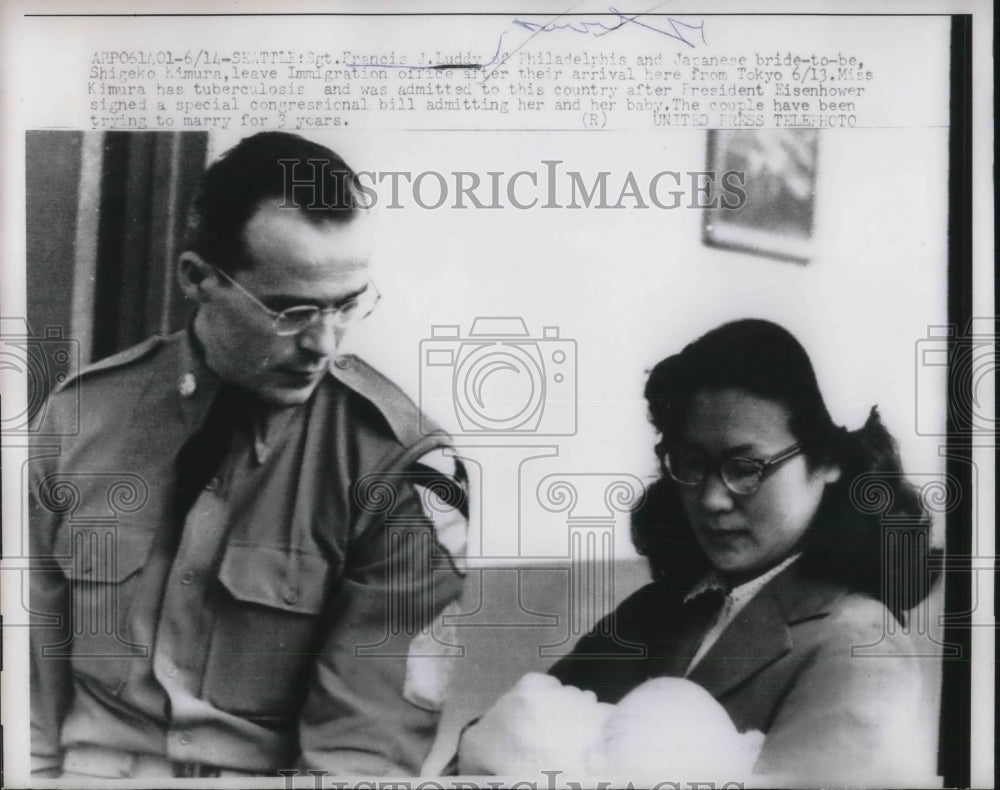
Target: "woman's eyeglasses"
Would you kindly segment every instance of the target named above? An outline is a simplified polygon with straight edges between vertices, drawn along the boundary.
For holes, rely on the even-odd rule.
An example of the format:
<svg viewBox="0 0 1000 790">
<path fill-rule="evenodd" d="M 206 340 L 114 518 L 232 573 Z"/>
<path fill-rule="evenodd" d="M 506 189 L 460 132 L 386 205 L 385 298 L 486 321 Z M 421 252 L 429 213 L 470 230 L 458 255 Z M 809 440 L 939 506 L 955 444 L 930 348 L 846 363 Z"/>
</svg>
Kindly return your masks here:
<svg viewBox="0 0 1000 790">
<path fill-rule="evenodd" d="M 797 443 L 766 459 L 759 459 L 736 456 L 730 456 L 718 461 L 701 454 L 679 449 L 667 452 L 663 460 L 664 467 L 672 479 L 679 484 L 690 487 L 700 486 L 711 473 L 717 474 L 728 490 L 735 494 L 745 496 L 755 493 L 759 488 L 765 476 L 777 466 L 801 453 L 803 449 L 803 443 Z"/>
</svg>

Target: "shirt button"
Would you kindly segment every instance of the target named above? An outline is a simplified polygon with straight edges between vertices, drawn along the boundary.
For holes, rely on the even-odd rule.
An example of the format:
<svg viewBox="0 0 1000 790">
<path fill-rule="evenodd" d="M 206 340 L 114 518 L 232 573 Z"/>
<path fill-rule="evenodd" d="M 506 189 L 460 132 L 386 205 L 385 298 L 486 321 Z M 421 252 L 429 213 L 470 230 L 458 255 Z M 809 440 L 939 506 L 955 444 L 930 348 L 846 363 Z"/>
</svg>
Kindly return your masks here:
<svg viewBox="0 0 1000 790">
<path fill-rule="evenodd" d="M 334 365 L 339 369 L 345 369 L 348 367 L 349 363 L 348 359 L 344 357 L 339 357 L 334 361 Z"/>
<path fill-rule="evenodd" d="M 294 604 L 299 601 L 300 595 L 298 590 L 294 588 L 287 588 L 284 593 L 284 599 L 286 603 L 290 604 Z"/>
<path fill-rule="evenodd" d="M 217 489 L 220 483 L 219 479 L 217 476 L 210 479 L 205 486 L 205 489 L 209 491 L 213 491 Z"/>
<path fill-rule="evenodd" d="M 181 577 L 181 583 L 187 585 L 194 581 L 196 577 L 196 573 L 192 570 L 188 570 L 183 573 Z"/>
<path fill-rule="evenodd" d="M 185 745 L 191 744 L 192 739 L 192 735 L 188 732 L 184 732 L 180 734 L 179 739 L 180 744 Z"/>
<path fill-rule="evenodd" d="M 168 677 L 173 678 L 177 675 L 177 670 L 175 666 L 171 665 L 166 668 L 165 673 Z"/>
</svg>

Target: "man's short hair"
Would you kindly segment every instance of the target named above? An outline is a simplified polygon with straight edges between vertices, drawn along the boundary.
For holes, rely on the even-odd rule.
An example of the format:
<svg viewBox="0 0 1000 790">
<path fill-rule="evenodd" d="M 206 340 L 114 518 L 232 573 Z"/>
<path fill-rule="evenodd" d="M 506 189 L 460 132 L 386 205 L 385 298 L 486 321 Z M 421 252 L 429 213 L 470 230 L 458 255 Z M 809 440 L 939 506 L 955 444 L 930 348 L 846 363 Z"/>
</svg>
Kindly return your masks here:
<svg viewBox="0 0 1000 790">
<path fill-rule="evenodd" d="M 188 213 L 183 249 L 195 252 L 211 264 L 228 273 L 252 267 L 253 262 L 244 243 L 243 230 L 264 200 L 277 199 L 280 207 L 300 211 L 305 218 L 318 224 L 323 222 L 346 223 L 355 217 L 359 211 L 355 174 L 342 158 L 326 147 L 293 134 L 282 132 L 262 132 L 244 139 L 213 162 L 204 173 Z"/>
</svg>

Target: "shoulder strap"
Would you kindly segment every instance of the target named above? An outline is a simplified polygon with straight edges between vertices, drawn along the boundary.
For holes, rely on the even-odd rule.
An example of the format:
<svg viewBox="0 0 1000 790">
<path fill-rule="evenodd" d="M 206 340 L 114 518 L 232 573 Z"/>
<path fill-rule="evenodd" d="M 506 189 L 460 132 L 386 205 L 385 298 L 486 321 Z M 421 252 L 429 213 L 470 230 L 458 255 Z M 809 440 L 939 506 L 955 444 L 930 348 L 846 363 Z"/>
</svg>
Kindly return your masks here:
<svg viewBox="0 0 1000 790">
<path fill-rule="evenodd" d="M 116 369 L 130 364 L 148 356 L 163 345 L 167 339 L 158 335 L 149 338 L 136 345 L 86 366 L 75 374 L 68 377 L 56 388 L 57 392 L 63 390 L 75 381 L 99 372 Z"/>
<path fill-rule="evenodd" d="M 353 355 L 348 354 L 337 357 L 330 373 L 340 382 L 373 404 L 383 416 L 398 439 L 405 447 L 426 443 L 430 437 L 435 437 L 438 445 L 450 444 L 450 438 L 446 432 L 422 413 L 415 403 L 399 386 L 363 360 Z"/>
</svg>

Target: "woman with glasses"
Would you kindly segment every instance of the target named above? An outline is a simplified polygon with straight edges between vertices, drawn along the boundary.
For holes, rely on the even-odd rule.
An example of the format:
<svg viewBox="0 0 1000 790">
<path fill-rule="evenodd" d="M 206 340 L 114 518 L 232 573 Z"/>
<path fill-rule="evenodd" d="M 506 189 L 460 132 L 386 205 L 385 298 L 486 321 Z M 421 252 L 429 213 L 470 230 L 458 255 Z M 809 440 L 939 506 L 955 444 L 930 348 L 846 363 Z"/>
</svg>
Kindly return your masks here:
<svg viewBox="0 0 1000 790">
<path fill-rule="evenodd" d="M 933 782 L 936 774 L 936 662 L 918 656 L 901 624 L 905 610 L 918 604 L 928 592 L 926 547 L 930 523 L 917 494 L 903 476 L 896 446 L 874 407 L 862 428 L 851 432 L 833 423 L 806 352 L 789 332 L 765 320 L 742 320 L 718 327 L 653 367 L 644 392 L 659 440 L 655 448 L 662 472 L 633 516 L 633 541 L 650 562 L 654 581 L 627 599 L 549 671 L 563 684 L 593 693 L 599 702 L 615 704 L 654 677 L 683 677 L 703 687 L 724 707 L 739 733 L 758 731 L 765 736 L 753 770 L 784 786 L 849 784 L 889 785 Z M 503 773 L 503 757 L 480 747 L 491 737 L 471 727 L 463 744 L 463 767 Z M 501 701 L 521 719 L 551 716 L 549 730 L 557 729 L 558 715 L 541 710 L 540 702 L 524 695 Z M 653 716 L 636 728 L 633 739 L 646 745 L 662 725 Z M 705 739 L 705 765 L 713 765 L 713 743 Z M 662 717 L 685 717 L 685 709 L 662 709 Z M 697 776 L 683 779 L 726 781 L 726 776 Z M 618 764 L 617 775 L 629 776 L 630 765 Z M 494 729 L 505 730 L 487 715 L 483 721 Z M 510 732 L 500 733 L 511 753 Z M 700 727 L 694 714 L 688 725 Z"/>
</svg>

